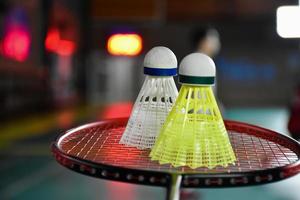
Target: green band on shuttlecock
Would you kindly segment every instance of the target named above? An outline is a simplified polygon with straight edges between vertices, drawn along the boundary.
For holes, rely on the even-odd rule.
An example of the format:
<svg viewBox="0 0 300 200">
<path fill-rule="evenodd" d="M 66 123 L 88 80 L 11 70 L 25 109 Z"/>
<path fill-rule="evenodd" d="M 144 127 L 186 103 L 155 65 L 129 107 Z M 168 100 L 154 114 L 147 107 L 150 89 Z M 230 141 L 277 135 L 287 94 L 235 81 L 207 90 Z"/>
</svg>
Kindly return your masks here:
<svg viewBox="0 0 300 200">
<path fill-rule="evenodd" d="M 215 81 L 215 77 L 214 76 L 212 77 L 199 77 L 193 76 L 179 75 L 179 82 L 181 83 L 192 84 L 209 85 L 213 85 Z"/>
</svg>

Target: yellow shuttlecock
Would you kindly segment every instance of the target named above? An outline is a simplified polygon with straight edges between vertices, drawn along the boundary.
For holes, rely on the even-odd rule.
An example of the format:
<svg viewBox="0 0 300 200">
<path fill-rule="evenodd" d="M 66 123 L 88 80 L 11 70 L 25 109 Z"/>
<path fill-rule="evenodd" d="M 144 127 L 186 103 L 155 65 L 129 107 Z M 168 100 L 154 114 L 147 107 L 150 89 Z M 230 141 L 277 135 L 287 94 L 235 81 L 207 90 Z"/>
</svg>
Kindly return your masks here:
<svg viewBox="0 0 300 200">
<path fill-rule="evenodd" d="M 193 168 L 203 167 L 212 168 L 219 166 L 225 167 L 234 163 L 236 159 L 220 112 L 211 87 L 214 83 L 215 75 L 215 65 L 211 58 L 201 53 L 194 53 L 185 57 L 182 61 L 179 68 L 179 80 L 182 85 L 177 99 L 162 128 L 154 146 L 150 154 L 151 160 L 157 160 L 161 164 L 165 164 L 169 163 L 175 167 L 186 166 Z"/>
</svg>

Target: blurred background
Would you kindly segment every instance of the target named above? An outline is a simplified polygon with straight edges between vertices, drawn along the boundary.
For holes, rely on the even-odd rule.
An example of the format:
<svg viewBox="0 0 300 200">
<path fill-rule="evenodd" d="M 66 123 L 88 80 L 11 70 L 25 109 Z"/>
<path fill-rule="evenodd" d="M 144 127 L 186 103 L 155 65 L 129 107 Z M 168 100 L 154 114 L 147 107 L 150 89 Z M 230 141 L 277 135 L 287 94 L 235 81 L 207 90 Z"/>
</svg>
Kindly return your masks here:
<svg viewBox="0 0 300 200">
<path fill-rule="evenodd" d="M 299 47 L 300 27 L 300 16 L 296 0 L 279 1 L 275 0 L 229 0 L 225 1 L 209 0 L 147 0 L 143 1 L 137 0 L 0 0 L 0 199 L 119 199 L 129 200 L 164 199 L 165 193 L 163 188 L 140 186 L 94 179 L 69 171 L 55 162 L 51 155 L 50 144 L 63 131 L 81 124 L 106 118 L 123 117 L 129 115 L 134 101 L 144 79 L 143 70 L 143 57 L 148 50 L 157 45 L 167 46 L 175 53 L 179 61 L 187 54 L 196 51 L 205 53 L 213 57 L 217 67 L 217 86 L 216 93 L 223 111 L 224 117 L 259 125 L 300 139 L 300 51 Z M 284 181 L 263 186 L 229 189 L 197 190 L 187 193 L 184 199 L 262 200 L 300 200 L 300 175 Z M 290 17 L 276 15 L 277 7 L 291 5 L 297 8 L 296 13 L 289 11 L 282 14 L 290 13 Z"/>
</svg>

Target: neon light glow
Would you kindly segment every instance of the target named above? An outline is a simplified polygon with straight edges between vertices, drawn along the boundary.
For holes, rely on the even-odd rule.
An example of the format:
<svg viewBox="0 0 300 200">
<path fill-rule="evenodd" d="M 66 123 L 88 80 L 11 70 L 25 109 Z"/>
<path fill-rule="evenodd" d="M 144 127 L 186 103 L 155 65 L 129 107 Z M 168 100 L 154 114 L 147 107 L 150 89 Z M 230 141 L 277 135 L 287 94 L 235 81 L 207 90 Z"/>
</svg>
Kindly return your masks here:
<svg viewBox="0 0 300 200">
<path fill-rule="evenodd" d="M 49 30 L 47 34 L 45 42 L 45 46 L 48 51 L 52 51 L 52 52 L 56 51 L 57 47 L 59 46 L 59 42 L 60 38 L 59 31 L 56 29 L 51 29 L 53 30 Z"/>
<path fill-rule="evenodd" d="M 13 59 L 21 62 L 26 60 L 29 54 L 30 48 L 31 39 L 29 33 L 25 30 L 20 27 L 14 27 L 10 29 L 9 29 L 5 35 L 2 42 L 2 52 L 5 57 Z"/>
<path fill-rule="evenodd" d="M 47 34 L 45 41 L 45 46 L 48 51 L 56 53 L 59 55 L 64 56 L 68 56 L 72 55 L 75 51 L 76 50 L 76 46 L 74 42 L 73 41 L 61 39 L 60 36 L 59 30 L 55 29 L 50 29 Z"/>
<path fill-rule="evenodd" d="M 131 102 L 119 102 L 111 104 L 110 104 L 104 107 L 103 112 L 102 111 L 98 119 L 107 119 L 118 118 L 129 117 L 133 107 L 133 103 Z"/>
<path fill-rule="evenodd" d="M 277 32 L 280 37 L 285 38 L 300 38 L 300 25 L 299 27 L 300 21 L 300 6 L 282 6 L 277 8 Z"/>
<path fill-rule="evenodd" d="M 123 56 L 135 56 L 139 54 L 141 52 L 142 48 L 142 37 L 137 34 L 114 34 L 109 37 L 107 44 L 107 48 L 108 52 L 112 55 Z"/>
</svg>

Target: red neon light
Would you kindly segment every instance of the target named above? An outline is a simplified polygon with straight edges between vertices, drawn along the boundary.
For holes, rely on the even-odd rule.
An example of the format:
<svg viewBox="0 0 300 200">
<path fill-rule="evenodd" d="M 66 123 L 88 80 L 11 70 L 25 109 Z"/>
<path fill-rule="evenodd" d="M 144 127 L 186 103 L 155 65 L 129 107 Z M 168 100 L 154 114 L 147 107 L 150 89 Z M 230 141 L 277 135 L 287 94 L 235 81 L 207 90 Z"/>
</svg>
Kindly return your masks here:
<svg viewBox="0 0 300 200">
<path fill-rule="evenodd" d="M 2 44 L 2 52 L 4 56 L 14 59 L 18 61 L 25 61 L 27 58 L 29 54 L 30 45 L 31 41 L 30 36 L 28 32 L 19 28 L 15 27 L 8 31 L 6 35 L 4 37 Z"/>
<path fill-rule="evenodd" d="M 45 46 L 47 50 L 52 51 L 54 52 L 57 48 L 59 46 L 59 42 L 60 38 L 58 30 L 54 29 L 48 31 L 47 36 L 45 42 Z"/>
<path fill-rule="evenodd" d="M 75 52 L 76 46 L 74 42 L 73 41 L 65 40 L 60 38 L 60 34 L 58 30 L 56 29 L 50 29 L 47 34 L 45 41 L 45 46 L 48 51 L 56 53 L 63 56 L 67 56 L 71 55 Z"/>
</svg>

